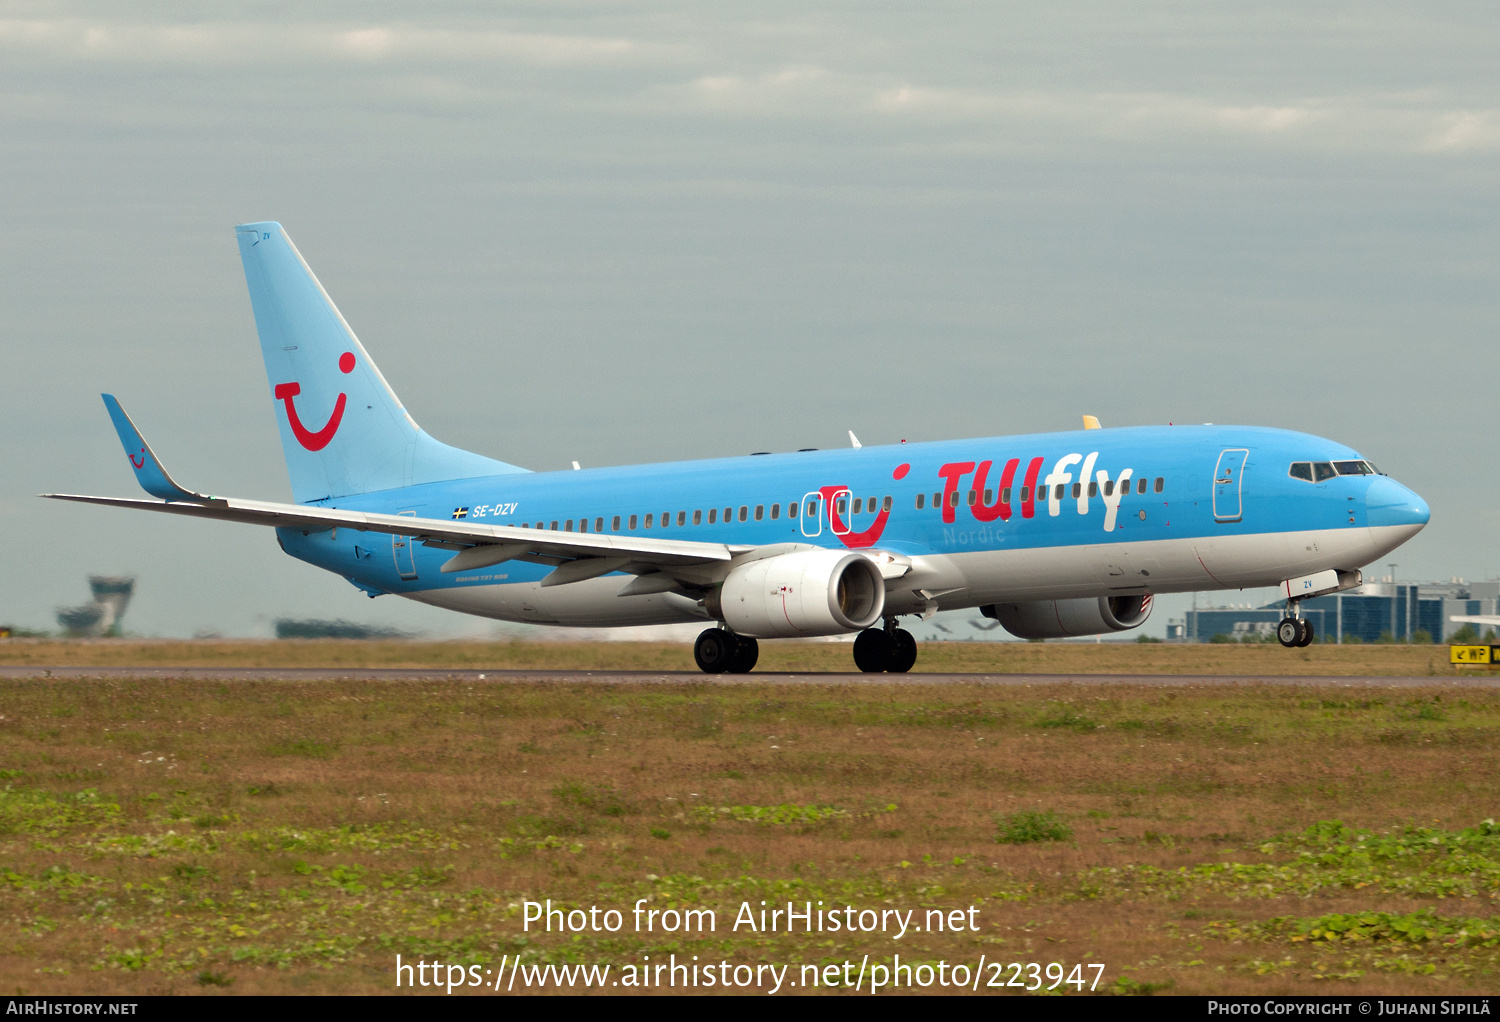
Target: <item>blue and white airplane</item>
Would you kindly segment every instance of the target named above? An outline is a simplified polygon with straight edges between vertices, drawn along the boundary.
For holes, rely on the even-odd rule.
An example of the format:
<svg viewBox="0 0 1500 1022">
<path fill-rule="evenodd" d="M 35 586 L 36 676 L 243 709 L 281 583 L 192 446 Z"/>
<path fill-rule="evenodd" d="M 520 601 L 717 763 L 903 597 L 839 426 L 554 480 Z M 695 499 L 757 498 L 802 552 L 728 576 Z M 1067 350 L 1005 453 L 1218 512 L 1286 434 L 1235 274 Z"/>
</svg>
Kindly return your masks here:
<svg viewBox="0 0 1500 1022">
<path fill-rule="evenodd" d="M 704 672 L 748 672 L 756 662 L 759 638 L 857 634 L 853 656 L 861 671 L 909 671 L 918 653 L 899 617 L 974 607 L 1021 638 L 1078 636 L 1134 629 L 1148 619 L 1154 594 L 1280 585 L 1290 604 L 1277 636 L 1286 647 L 1314 640 L 1299 600 L 1359 585 L 1361 566 L 1380 559 L 1417 533 L 1430 520 L 1427 503 L 1342 444 L 1303 433 L 1244 425 L 1100 429 L 556 472 L 533 472 L 440 443 L 416 425 L 279 223 L 237 226 L 236 230 L 295 504 L 207 496 L 176 484 L 113 396 L 103 398 L 147 500 L 58 494 L 48 497 L 274 527 L 283 552 L 345 577 L 372 597 L 388 593 L 462 612 L 510 621 L 590 627 L 705 622 L 694 656 Z"/>
</svg>

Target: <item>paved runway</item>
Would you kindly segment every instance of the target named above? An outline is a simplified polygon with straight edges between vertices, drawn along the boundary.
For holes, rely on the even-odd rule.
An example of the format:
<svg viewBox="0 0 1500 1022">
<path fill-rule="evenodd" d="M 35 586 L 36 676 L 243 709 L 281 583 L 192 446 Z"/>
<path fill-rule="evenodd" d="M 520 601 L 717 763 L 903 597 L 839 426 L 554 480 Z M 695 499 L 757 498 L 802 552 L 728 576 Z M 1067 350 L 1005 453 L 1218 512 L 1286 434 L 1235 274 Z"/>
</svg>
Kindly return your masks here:
<svg viewBox="0 0 1500 1022">
<path fill-rule="evenodd" d="M 1112 674 L 938 674 L 788 673 L 756 672 L 746 675 L 707 675 L 697 672 L 617 671 L 380 669 L 350 668 L 253 668 L 0 666 L 0 679 L 188 679 L 210 681 L 262 681 L 311 682 L 337 680 L 364 680 L 398 682 L 455 681 L 464 682 L 509 683 L 541 681 L 600 684 L 726 685 L 731 684 L 925 684 L 1047 685 L 1064 684 L 1099 686 L 1120 685 L 1187 686 L 1284 685 L 1318 687 L 1500 688 L 1500 676 L 1488 673 L 1459 676 L 1135 675 Z"/>
</svg>

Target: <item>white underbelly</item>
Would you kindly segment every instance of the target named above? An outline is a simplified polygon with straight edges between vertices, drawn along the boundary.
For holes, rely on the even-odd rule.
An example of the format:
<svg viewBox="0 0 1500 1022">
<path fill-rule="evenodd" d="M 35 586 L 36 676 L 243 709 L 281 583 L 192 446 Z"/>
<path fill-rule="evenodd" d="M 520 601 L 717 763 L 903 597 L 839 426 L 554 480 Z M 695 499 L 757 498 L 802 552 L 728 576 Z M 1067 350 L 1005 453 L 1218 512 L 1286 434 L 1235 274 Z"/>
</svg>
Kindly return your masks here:
<svg viewBox="0 0 1500 1022">
<path fill-rule="evenodd" d="M 418 602 L 473 615 L 510 621 L 581 627 L 603 627 L 663 624 L 709 620 L 696 601 L 674 593 L 666 593 L 621 597 L 616 594 L 631 580 L 631 576 L 614 575 L 546 588 L 535 582 L 452 587 L 403 594 Z"/>
</svg>

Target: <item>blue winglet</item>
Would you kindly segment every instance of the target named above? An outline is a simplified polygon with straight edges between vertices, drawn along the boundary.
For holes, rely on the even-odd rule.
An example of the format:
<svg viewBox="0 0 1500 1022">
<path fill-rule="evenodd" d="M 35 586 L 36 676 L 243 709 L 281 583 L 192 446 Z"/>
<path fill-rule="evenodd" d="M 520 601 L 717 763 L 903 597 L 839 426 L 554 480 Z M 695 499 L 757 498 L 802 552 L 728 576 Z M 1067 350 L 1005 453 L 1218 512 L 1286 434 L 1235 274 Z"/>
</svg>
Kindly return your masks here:
<svg viewBox="0 0 1500 1022">
<path fill-rule="evenodd" d="M 139 431 L 113 395 L 101 395 L 139 483 L 147 493 L 167 501 L 184 501 L 198 503 L 210 502 L 216 499 L 182 488 L 171 478 Z"/>
</svg>

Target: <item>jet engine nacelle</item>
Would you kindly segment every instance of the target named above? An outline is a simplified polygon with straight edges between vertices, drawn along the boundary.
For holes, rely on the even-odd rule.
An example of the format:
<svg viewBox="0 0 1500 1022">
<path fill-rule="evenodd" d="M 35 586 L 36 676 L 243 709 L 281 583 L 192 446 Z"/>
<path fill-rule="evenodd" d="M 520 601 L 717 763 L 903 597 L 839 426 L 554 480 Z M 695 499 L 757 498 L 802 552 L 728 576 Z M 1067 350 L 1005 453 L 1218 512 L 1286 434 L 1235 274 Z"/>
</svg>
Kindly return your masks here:
<svg viewBox="0 0 1500 1022">
<path fill-rule="evenodd" d="M 980 609 L 984 616 L 997 620 L 1007 631 L 1020 638 L 1033 639 L 1092 635 L 1135 628 L 1144 623 L 1150 615 L 1152 603 L 1150 595 L 1123 596 L 986 605 Z"/>
<path fill-rule="evenodd" d="M 870 627 L 882 618 L 885 596 L 884 580 L 877 565 L 867 557 L 844 550 L 813 550 L 787 553 L 747 562 L 732 569 L 721 587 L 706 602 L 706 609 L 738 634 L 758 638 L 814 636 L 848 633 Z"/>
</svg>

